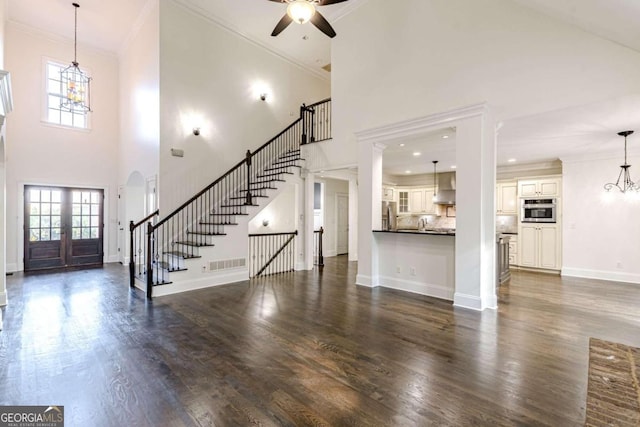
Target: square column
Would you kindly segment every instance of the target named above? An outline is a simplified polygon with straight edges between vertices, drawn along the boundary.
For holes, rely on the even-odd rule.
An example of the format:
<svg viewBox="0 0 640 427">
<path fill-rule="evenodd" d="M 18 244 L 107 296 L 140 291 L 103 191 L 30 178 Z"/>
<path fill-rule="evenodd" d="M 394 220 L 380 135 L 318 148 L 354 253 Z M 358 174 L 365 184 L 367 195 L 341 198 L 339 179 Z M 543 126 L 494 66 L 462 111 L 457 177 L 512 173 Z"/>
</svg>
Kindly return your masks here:
<svg viewBox="0 0 640 427">
<path fill-rule="evenodd" d="M 485 114 L 469 117 L 456 123 L 456 179 L 457 183 L 456 194 L 456 231 L 455 284 L 454 305 L 477 310 L 497 307 L 497 299 L 495 291 L 495 252 L 496 246 L 495 217 L 496 148 L 495 125 L 486 111 Z"/>
</svg>

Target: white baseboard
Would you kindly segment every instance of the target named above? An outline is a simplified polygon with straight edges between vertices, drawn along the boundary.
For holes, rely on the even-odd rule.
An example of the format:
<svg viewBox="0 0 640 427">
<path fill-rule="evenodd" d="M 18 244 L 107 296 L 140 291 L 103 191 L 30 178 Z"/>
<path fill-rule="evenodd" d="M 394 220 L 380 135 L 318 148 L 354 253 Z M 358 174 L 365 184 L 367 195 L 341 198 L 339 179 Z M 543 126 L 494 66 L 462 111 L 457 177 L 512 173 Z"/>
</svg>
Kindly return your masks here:
<svg viewBox="0 0 640 427">
<path fill-rule="evenodd" d="M 6 265 L 6 271 L 9 272 L 18 272 L 18 267 L 16 263 L 11 263 Z"/>
<path fill-rule="evenodd" d="M 1 292 L 0 295 L 0 306 L 5 306 L 8 304 L 8 300 L 7 293 L 5 292 Z M 0 315 L 1 317 L 1 313 Z"/>
<path fill-rule="evenodd" d="M 362 274 L 357 274 L 356 279 L 356 284 L 359 285 L 369 287 L 373 287 L 377 286 L 372 283 L 372 279 L 370 276 L 360 275 Z"/>
<path fill-rule="evenodd" d="M 479 311 L 483 310 L 481 298 L 476 296 L 458 293 L 456 292 L 453 299 L 454 303 L 454 306 L 474 310 Z"/>
<path fill-rule="evenodd" d="M 248 269 L 244 268 L 223 274 L 208 275 L 205 277 L 197 279 L 191 279 L 180 282 L 176 282 L 166 285 L 155 286 L 153 289 L 153 298 L 189 291 L 228 284 L 249 280 L 249 274 Z"/>
<path fill-rule="evenodd" d="M 636 284 L 640 284 L 640 274 L 627 273 L 623 273 L 612 271 L 607 271 L 572 268 L 562 268 L 561 276 L 583 278 L 605 280 L 619 282 L 623 282 Z"/>
<path fill-rule="evenodd" d="M 338 255 L 337 252 L 337 250 L 324 250 L 323 253 L 323 257 L 334 257 Z"/>
<path fill-rule="evenodd" d="M 384 276 L 380 276 L 378 282 L 379 282 L 379 286 L 428 296 L 451 301 L 453 300 L 454 290 L 440 285 L 428 284 Z"/>
</svg>

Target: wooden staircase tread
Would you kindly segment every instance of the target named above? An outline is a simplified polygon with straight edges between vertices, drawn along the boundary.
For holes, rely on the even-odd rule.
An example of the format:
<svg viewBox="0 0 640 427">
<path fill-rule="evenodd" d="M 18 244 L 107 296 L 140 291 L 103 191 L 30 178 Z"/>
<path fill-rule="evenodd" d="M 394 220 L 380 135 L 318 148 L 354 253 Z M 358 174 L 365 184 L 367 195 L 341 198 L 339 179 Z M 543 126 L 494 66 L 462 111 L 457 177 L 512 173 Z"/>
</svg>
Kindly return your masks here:
<svg viewBox="0 0 640 427">
<path fill-rule="evenodd" d="M 262 185 L 266 183 L 279 182 L 286 182 L 285 180 L 281 179 L 276 179 L 270 178 L 272 179 L 262 180 L 258 180 L 251 182 L 251 185 Z M 252 190 L 254 189 L 256 188 L 252 188 Z M 274 188 L 272 189 L 276 189 L 278 188 Z"/>
<path fill-rule="evenodd" d="M 226 205 L 221 205 L 218 207 L 223 208 L 244 207 L 257 207 L 261 205 L 255 204 L 224 204 Z"/>
<path fill-rule="evenodd" d="M 208 215 L 215 216 L 247 216 L 248 214 L 249 213 L 245 213 L 239 212 L 241 213 L 235 212 L 231 212 L 227 213 L 212 213 Z"/>
<path fill-rule="evenodd" d="M 237 196 L 233 197 L 228 198 L 231 200 L 246 200 L 246 196 Z M 269 196 L 265 195 L 253 195 L 252 193 L 252 197 L 259 198 L 269 198 Z"/>
<path fill-rule="evenodd" d="M 279 169 L 286 168 L 295 167 L 302 168 L 302 166 L 298 165 L 284 165 L 286 166 L 276 167 L 267 168 L 263 171 L 281 170 Z"/>
<path fill-rule="evenodd" d="M 252 188 L 251 191 L 268 190 L 275 190 L 278 188 L 274 187 L 260 187 L 258 188 Z M 238 191 L 246 193 L 249 190 L 240 190 Z"/>
<path fill-rule="evenodd" d="M 279 172 L 267 174 L 257 174 L 256 177 L 259 178 L 264 178 L 272 176 L 276 176 L 284 174 L 294 175 L 294 173 L 293 172 L 283 171 L 281 172 Z"/>
<path fill-rule="evenodd" d="M 187 234 L 201 235 L 204 236 L 223 236 L 228 235 L 225 233 L 212 233 L 208 232 L 192 231 L 187 231 Z"/>
<path fill-rule="evenodd" d="M 238 223 L 232 223 L 210 222 L 199 222 L 199 225 L 212 226 L 216 226 L 233 225 L 238 225 Z"/>
<path fill-rule="evenodd" d="M 184 252 L 176 251 L 166 251 L 168 252 L 163 252 L 163 254 L 174 256 L 181 257 L 185 259 L 192 259 L 201 258 L 201 256 L 199 255 L 189 254 Z"/>
<path fill-rule="evenodd" d="M 211 247 L 215 246 L 215 244 L 203 243 L 192 241 L 175 241 L 175 244 L 186 245 L 184 246 L 201 247 Z"/>
<path fill-rule="evenodd" d="M 172 284 L 174 282 L 168 281 L 164 281 L 160 282 L 155 282 L 151 285 L 154 286 L 159 286 Z"/>
</svg>

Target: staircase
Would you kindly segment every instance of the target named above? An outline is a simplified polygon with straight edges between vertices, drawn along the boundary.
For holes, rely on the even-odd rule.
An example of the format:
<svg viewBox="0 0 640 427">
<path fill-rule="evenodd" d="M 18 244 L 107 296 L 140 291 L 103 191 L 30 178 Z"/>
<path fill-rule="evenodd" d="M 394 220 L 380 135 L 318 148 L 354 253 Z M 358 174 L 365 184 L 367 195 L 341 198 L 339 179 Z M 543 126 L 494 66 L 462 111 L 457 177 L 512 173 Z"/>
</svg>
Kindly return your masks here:
<svg viewBox="0 0 640 427">
<path fill-rule="evenodd" d="M 247 224 L 249 215 L 255 214 L 277 194 L 284 184 L 298 176 L 301 166 L 300 145 L 331 139 L 331 100 L 327 99 L 311 105 L 303 105 L 300 109 L 300 117 L 283 131 L 253 152 L 247 151 L 245 158 L 223 175 L 164 218 L 157 212 L 130 226 L 130 284 L 145 290 L 148 298 L 248 279 L 248 235 L 246 227 L 237 226 Z"/>
</svg>

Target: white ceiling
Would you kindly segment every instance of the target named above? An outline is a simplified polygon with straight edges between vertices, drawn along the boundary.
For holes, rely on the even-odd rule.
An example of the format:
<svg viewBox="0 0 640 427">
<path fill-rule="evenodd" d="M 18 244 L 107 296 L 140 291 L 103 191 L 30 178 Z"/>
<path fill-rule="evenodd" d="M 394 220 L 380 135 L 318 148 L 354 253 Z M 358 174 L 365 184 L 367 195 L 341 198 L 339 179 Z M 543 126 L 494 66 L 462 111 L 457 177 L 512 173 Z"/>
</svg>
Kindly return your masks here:
<svg viewBox="0 0 640 427">
<path fill-rule="evenodd" d="M 622 142 L 616 133 L 627 128 L 639 131 L 629 138 L 630 152 L 640 152 L 640 100 L 638 96 L 629 97 L 542 115 L 511 120 L 504 123 L 498 138 L 498 165 L 505 165 L 511 157 L 522 163 L 542 162 L 555 159 L 589 155 L 602 155 L 619 150 L 622 157 Z M 330 62 L 331 40 L 310 24 L 301 25 L 293 24 L 277 37 L 270 37 L 270 32 L 285 12 L 286 5 L 266 0 L 174 0 L 180 3 L 325 78 L 330 74 L 320 68 Z M 640 52 L 640 0 L 512 0 L 525 6 Z M 149 0 L 80 0 L 78 20 L 78 41 L 82 44 L 113 52 L 120 50 Z M 385 169 L 395 174 L 432 172 L 431 160 L 440 160 L 439 169 L 445 170 L 455 163 L 455 133 L 445 142 L 438 133 L 406 142 L 406 147 L 389 147 L 385 155 Z M 29 26 L 70 39 L 73 39 L 73 0 L 8 0 L 8 20 Z M 351 12 L 369 0 L 351 0 L 335 5 L 325 6 L 318 9 L 332 24 L 340 37 L 340 18 Z M 418 158 L 412 155 L 415 150 L 424 154 Z"/>
</svg>

